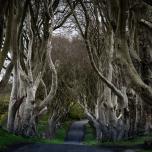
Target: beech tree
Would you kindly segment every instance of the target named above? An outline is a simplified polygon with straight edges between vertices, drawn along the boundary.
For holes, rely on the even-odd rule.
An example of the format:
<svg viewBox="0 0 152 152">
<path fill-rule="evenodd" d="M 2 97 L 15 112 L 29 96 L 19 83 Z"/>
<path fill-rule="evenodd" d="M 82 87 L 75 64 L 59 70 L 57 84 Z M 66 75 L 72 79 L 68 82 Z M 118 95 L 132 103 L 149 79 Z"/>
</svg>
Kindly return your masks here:
<svg viewBox="0 0 152 152">
<path fill-rule="evenodd" d="M 9 106 L 7 127 L 9 131 L 24 135 L 31 136 L 37 135 L 37 124 L 42 115 L 49 114 L 48 125 L 48 137 L 53 137 L 56 130 L 56 125 L 69 111 L 73 101 L 78 101 L 83 108 L 88 118 L 95 127 L 97 140 L 118 140 L 138 133 L 142 130 L 147 133 L 151 127 L 152 119 L 150 107 L 147 106 L 152 104 L 152 80 L 151 64 L 152 57 L 150 51 L 152 47 L 151 33 L 152 25 L 151 12 L 152 14 L 152 5 L 150 1 L 146 0 L 110 0 L 50 0 L 29 0 L 18 1 L 16 0 L 0 0 L 0 33 L 0 72 L 5 71 L 0 82 L 0 93 L 7 84 L 11 76 L 13 80 Z M 52 55 L 52 50 L 55 51 L 57 45 L 53 39 L 53 32 L 64 25 L 68 21 L 65 28 L 70 28 L 70 24 L 74 25 L 79 32 L 80 40 L 72 40 L 73 47 L 66 46 L 67 50 L 72 50 L 63 54 L 57 51 Z M 39 89 L 42 89 L 44 94 L 39 99 L 38 95 Z M 87 51 L 88 56 L 79 51 L 75 51 L 75 49 L 80 50 Z M 56 39 L 60 47 L 64 49 L 60 42 Z M 87 62 L 89 57 L 90 63 Z M 147 119 L 143 119 L 146 115 Z M 90 68 L 91 63 L 92 69 Z"/>
<path fill-rule="evenodd" d="M 82 99 L 81 104 L 84 108 L 88 116 L 93 122 L 97 132 L 97 138 L 100 139 L 108 139 L 112 138 L 113 140 L 122 138 L 124 135 L 123 126 L 129 127 L 126 119 L 126 123 L 122 122 L 122 118 L 124 111 L 128 110 L 128 99 L 126 91 L 133 89 L 136 93 L 139 101 L 138 94 L 142 99 L 144 103 L 151 104 L 151 99 L 152 91 L 151 86 L 146 84 L 140 76 L 140 74 L 136 68 L 135 61 L 139 61 L 139 46 L 138 27 L 141 21 L 143 23 L 141 12 L 140 14 L 141 8 L 144 10 L 149 7 L 142 1 L 117 1 L 85 1 L 79 0 L 79 7 L 77 7 L 73 13 L 73 17 L 76 25 L 79 30 L 82 37 L 86 45 L 90 59 L 92 67 L 99 77 L 98 86 L 99 97 L 96 103 L 97 103 L 97 109 L 95 113 L 96 115 L 93 115 L 91 111 L 89 112 L 87 104 L 87 95 L 83 95 Z M 115 64 L 117 69 L 122 68 L 121 72 L 124 73 L 124 82 L 117 85 L 113 77 L 113 71 Z M 103 52 L 107 52 L 108 60 L 106 67 L 101 65 L 104 65 Z M 73 8 L 71 1 L 67 1 L 71 9 Z M 118 128 L 121 122 L 121 130 L 113 128 Z M 117 114 L 121 109 L 121 113 L 118 117 Z M 97 114 L 97 113 L 101 110 L 101 114 Z M 149 23 L 145 21 L 144 24 Z M 121 134 L 120 130 L 123 132 Z"/>
<path fill-rule="evenodd" d="M 14 46 L 12 56 L 15 56 L 15 60 L 13 72 L 13 84 L 8 114 L 8 122 L 7 126 L 9 131 L 15 131 L 20 134 L 27 135 L 35 135 L 38 117 L 45 112 L 48 108 L 54 97 L 56 93 L 57 87 L 57 72 L 52 60 L 51 57 L 52 43 L 51 45 L 52 38 L 52 34 L 53 30 L 58 28 L 63 25 L 68 15 L 72 13 L 67 10 L 65 11 L 61 23 L 55 22 L 54 18 L 54 14 L 58 13 L 57 9 L 60 3 L 64 3 L 61 1 L 53 1 L 41 1 L 39 4 L 35 1 L 31 1 L 19 2 L 15 3 L 15 1 L 12 2 L 15 7 L 11 7 L 13 14 L 12 12 L 13 17 L 19 19 L 12 22 L 15 24 L 13 32 L 17 33 L 15 39 L 13 36 L 13 44 Z M 36 102 L 36 93 L 40 83 L 44 84 L 43 81 L 43 76 L 45 72 L 47 65 L 52 74 L 52 79 L 50 91 L 49 91 L 41 102 Z M 20 10 L 22 10 L 22 14 Z"/>
</svg>

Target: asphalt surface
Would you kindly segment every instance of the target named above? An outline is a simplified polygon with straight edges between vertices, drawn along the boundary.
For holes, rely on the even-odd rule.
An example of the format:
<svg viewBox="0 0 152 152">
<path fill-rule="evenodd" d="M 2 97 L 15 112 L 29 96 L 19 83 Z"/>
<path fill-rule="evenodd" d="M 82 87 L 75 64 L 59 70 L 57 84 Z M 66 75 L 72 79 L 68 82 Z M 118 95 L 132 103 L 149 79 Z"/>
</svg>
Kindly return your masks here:
<svg viewBox="0 0 152 152">
<path fill-rule="evenodd" d="M 116 148 L 115 146 L 114 150 L 112 147 L 108 148 L 109 147 L 104 148 L 100 147 L 93 147 L 84 145 L 70 144 L 28 144 L 30 145 L 25 145 L 17 148 L 15 149 L 11 149 L 8 151 L 6 152 L 136 152 L 135 150 L 127 149 L 125 150 L 120 148 Z"/>
<path fill-rule="evenodd" d="M 69 129 L 69 130 L 65 139 L 65 143 L 63 144 L 33 144 L 23 145 L 18 147 L 12 148 L 8 151 L 6 152 L 136 152 L 133 150 L 129 150 L 115 149 L 107 147 L 93 147 L 81 144 L 84 138 L 85 132 L 84 125 L 89 122 L 85 120 L 82 121 L 77 121 L 73 123 Z"/>
<path fill-rule="evenodd" d="M 82 140 L 83 141 L 85 134 L 85 124 L 89 123 L 88 122 L 87 120 L 83 120 L 81 121 L 77 121 L 73 122 L 71 126 L 65 139 L 65 144 L 69 143 L 74 144 L 81 144 Z"/>
<path fill-rule="evenodd" d="M 56 145 L 42 144 L 41 144 L 33 144 L 25 146 L 24 146 L 17 149 L 13 151 L 10 152 L 113 152 L 113 151 L 106 149 L 100 149 L 92 147 L 81 145 L 64 144 L 60 145 Z"/>
</svg>

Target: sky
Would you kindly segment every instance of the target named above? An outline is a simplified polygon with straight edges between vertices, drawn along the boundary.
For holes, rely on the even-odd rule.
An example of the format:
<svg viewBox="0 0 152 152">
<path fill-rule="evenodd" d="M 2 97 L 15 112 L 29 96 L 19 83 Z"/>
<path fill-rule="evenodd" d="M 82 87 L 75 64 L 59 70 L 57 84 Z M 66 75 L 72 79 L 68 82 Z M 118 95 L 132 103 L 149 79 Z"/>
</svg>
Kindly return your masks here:
<svg viewBox="0 0 152 152">
<path fill-rule="evenodd" d="M 73 40 L 71 39 L 78 36 L 78 31 L 77 31 L 73 28 L 67 28 L 68 25 L 66 23 L 66 27 L 60 28 L 54 31 L 53 32 L 53 36 L 60 36 L 65 37 L 71 40 Z M 2 78 L 5 73 L 5 69 L 3 69 L 0 74 L 0 80 L 1 82 Z M 7 61 L 5 61 L 4 65 L 6 68 L 9 63 L 8 59 Z M 11 58 L 10 52 L 9 54 L 8 52 L 8 56 Z M 12 82 L 12 77 L 11 77 L 9 82 Z"/>
</svg>

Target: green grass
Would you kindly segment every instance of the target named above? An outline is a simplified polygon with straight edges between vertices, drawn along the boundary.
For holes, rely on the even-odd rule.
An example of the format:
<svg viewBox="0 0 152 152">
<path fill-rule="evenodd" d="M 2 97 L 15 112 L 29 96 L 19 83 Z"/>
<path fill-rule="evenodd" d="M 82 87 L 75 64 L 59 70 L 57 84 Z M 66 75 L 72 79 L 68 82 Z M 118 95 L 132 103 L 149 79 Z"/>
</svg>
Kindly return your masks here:
<svg viewBox="0 0 152 152">
<path fill-rule="evenodd" d="M 64 140 L 69 127 L 71 122 L 67 121 L 68 122 L 65 122 L 61 128 L 59 128 L 54 139 L 51 140 L 51 143 L 56 144 L 60 144 L 64 143 Z"/>
<path fill-rule="evenodd" d="M 52 140 L 39 138 L 37 137 L 25 137 L 18 135 L 20 136 L 10 133 L 9 133 L 6 131 L 2 129 L 0 129 L 0 150 L 3 149 L 7 148 L 10 144 L 11 145 L 21 143 L 42 143 L 51 144 L 52 142 Z"/>
<path fill-rule="evenodd" d="M 63 126 L 57 130 L 57 133 L 55 137 L 53 138 L 55 139 L 44 139 L 37 137 L 25 137 L 14 135 L 16 134 L 9 133 L 6 131 L 2 129 L 0 129 L 0 150 L 4 149 L 11 145 L 21 143 L 38 143 L 53 144 L 62 144 L 64 141 L 64 139 L 66 135 L 67 129 L 68 131 L 69 123 L 71 122 L 65 122 Z"/>
<path fill-rule="evenodd" d="M 84 116 L 84 111 L 82 107 L 77 103 L 75 103 L 70 109 L 69 114 L 69 118 L 73 120 L 79 120 L 83 119 L 85 115 Z"/>
<path fill-rule="evenodd" d="M 38 128 L 37 128 L 39 133 L 41 133 L 47 130 L 48 126 L 48 117 L 50 116 L 47 115 L 43 115 L 45 116 L 41 117 L 41 119 L 40 119 L 38 124 Z"/>
<path fill-rule="evenodd" d="M 85 133 L 84 144 L 89 145 L 97 145 L 96 137 L 95 137 L 93 128 L 88 124 L 85 126 Z"/>
<path fill-rule="evenodd" d="M 131 146 L 143 144 L 145 140 L 147 140 L 152 139 L 152 135 L 148 135 L 137 137 L 133 138 L 135 139 L 125 140 L 113 142 L 110 142 L 98 143 L 96 140 L 94 133 L 94 129 L 88 124 L 86 126 L 86 133 L 85 137 L 84 142 L 86 145 L 102 145 L 109 146 L 107 145 L 112 146 Z"/>
<path fill-rule="evenodd" d="M 23 136 L 17 136 L 13 134 L 8 133 L 8 132 L 1 129 L 0 130 L 0 149 L 4 149 L 5 148 L 9 145 L 10 145 L 20 142 L 20 143 L 25 142 L 30 142 L 30 139 L 22 137 Z"/>
<path fill-rule="evenodd" d="M 69 121 L 67 121 L 58 129 L 56 134 L 54 138 L 50 140 L 51 139 L 44 139 L 37 137 L 26 137 L 18 136 L 14 134 L 9 133 L 6 131 L 2 129 L 0 129 L 0 150 L 7 148 L 10 145 L 21 143 L 37 143 L 54 144 L 60 144 L 64 143 L 64 140 L 69 127 L 71 122 Z M 96 146 L 97 145 L 114 146 L 131 146 L 143 144 L 145 140 L 151 139 L 152 138 L 150 135 L 138 137 L 135 138 L 130 140 L 125 140 L 114 142 L 97 143 L 96 138 L 94 134 L 94 130 L 88 123 L 86 126 L 86 133 L 84 141 L 84 144 L 88 145 L 92 145 Z M 140 150 L 142 151 L 137 151 L 140 152 L 149 152 L 152 150 Z M 44 129 L 40 127 L 39 129 L 42 130 Z"/>
</svg>

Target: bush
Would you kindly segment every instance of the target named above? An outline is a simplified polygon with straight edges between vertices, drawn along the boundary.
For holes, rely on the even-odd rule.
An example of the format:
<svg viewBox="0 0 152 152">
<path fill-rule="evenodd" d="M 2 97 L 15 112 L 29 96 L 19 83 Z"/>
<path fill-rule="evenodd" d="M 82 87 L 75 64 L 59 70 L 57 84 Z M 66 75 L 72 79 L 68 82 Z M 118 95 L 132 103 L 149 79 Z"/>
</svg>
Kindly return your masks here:
<svg viewBox="0 0 152 152">
<path fill-rule="evenodd" d="M 8 111 L 8 107 L 10 96 L 11 95 L 7 94 L 1 95 L 0 93 L 0 115 L 1 115 L 7 112 Z"/>
<path fill-rule="evenodd" d="M 4 127 L 5 129 L 7 122 L 7 116 L 8 118 L 7 112 L 1 115 L 0 116 L 0 125 Z"/>
<path fill-rule="evenodd" d="M 84 111 L 81 106 L 77 103 L 73 105 L 70 110 L 69 115 L 70 118 L 76 120 L 74 119 L 78 120 L 83 119 L 85 115 L 84 116 Z"/>
</svg>

